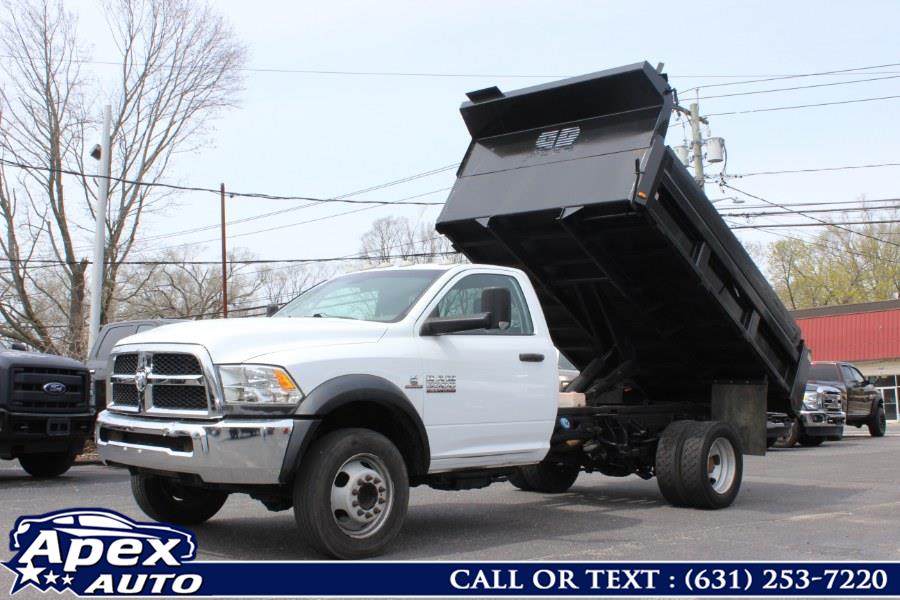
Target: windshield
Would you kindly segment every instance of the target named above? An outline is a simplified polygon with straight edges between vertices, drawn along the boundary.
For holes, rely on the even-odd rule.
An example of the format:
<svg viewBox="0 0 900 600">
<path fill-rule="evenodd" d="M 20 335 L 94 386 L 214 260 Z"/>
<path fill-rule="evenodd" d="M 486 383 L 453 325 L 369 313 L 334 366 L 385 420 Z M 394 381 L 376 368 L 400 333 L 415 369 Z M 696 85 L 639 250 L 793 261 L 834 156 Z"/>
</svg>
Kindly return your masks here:
<svg viewBox="0 0 900 600">
<path fill-rule="evenodd" d="M 356 273 L 328 281 L 304 293 L 289 303 L 277 313 L 274 317 L 329 317 L 384 322 L 394 322 L 402 319 L 422 294 L 444 272 L 440 270 L 375 271 Z"/>
</svg>

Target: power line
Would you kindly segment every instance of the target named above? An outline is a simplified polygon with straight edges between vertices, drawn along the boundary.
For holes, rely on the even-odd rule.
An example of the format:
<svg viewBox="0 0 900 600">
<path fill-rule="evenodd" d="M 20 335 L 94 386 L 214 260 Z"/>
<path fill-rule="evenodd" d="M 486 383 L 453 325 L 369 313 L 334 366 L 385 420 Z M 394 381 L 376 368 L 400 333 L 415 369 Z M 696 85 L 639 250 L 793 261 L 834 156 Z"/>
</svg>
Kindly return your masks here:
<svg viewBox="0 0 900 600">
<path fill-rule="evenodd" d="M 889 220 L 844 221 L 840 224 L 831 222 L 813 223 L 785 223 L 762 225 L 742 225 L 730 227 L 734 230 L 749 229 L 756 229 L 761 227 L 772 228 L 820 227 L 827 226 L 840 228 L 856 234 L 865 236 L 883 243 L 900 246 L 900 244 L 895 244 L 892 242 L 841 227 L 839 225 L 860 225 L 883 224 L 895 224 L 900 223 L 900 219 L 891 219 Z M 807 216 L 805 212 L 802 216 Z"/>
<path fill-rule="evenodd" d="M 727 82 L 693 87 L 683 91 L 682 94 L 702 88 L 705 88 L 741 85 L 779 80 L 842 74 L 860 71 L 869 71 L 873 69 L 895 67 L 900 66 L 900 63 L 888 63 L 890 64 L 877 65 L 816 72 L 789 75 L 771 76 L 735 82 Z M 867 75 L 871 73 L 864 73 Z"/>
<path fill-rule="evenodd" d="M 718 99 L 723 98 L 754 95 L 817 88 L 856 84 L 877 81 L 888 80 L 900 78 L 900 74 L 887 76 L 838 82 L 833 82 L 771 89 L 729 93 L 707 96 L 702 96 L 697 99 L 701 100 Z"/>
<path fill-rule="evenodd" d="M 725 178 L 741 178 L 764 175 L 773 175 L 802 173 L 821 172 L 874 168 L 893 167 L 900 166 L 900 163 L 883 163 L 856 165 L 850 165 L 835 167 L 826 167 L 784 170 L 762 171 L 739 174 L 726 174 Z"/>
<path fill-rule="evenodd" d="M 900 98 L 900 95 L 885 96 L 846 100 L 799 105 L 772 107 L 756 109 L 751 109 L 707 114 L 706 117 L 736 115 L 788 110 L 840 105 L 878 101 Z"/>
<path fill-rule="evenodd" d="M 795 211 L 784 205 L 776 203 L 764 198 L 739 189 L 721 180 L 720 185 L 727 188 L 770 205 L 780 208 L 818 222 L 824 225 L 830 226 L 864 237 L 869 238 L 882 243 L 900 247 L 900 244 L 888 240 L 884 240 L 875 236 L 870 235 L 864 232 L 860 232 L 836 223 L 826 221 L 817 217 L 806 215 L 801 211 Z"/>
<path fill-rule="evenodd" d="M 442 202 L 396 201 L 362 200 L 346 198 L 322 198 L 298 195 L 277 195 L 254 192 L 242 192 L 228 191 L 228 197 L 242 197 L 272 200 L 280 200 L 307 201 L 315 203 L 339 203 L 377 205 L 386 205 L 390 204 L 419 206 L 442 205 Z M 220 194 L 220 190 L 216 188 L 207 188 L 195 186 L 187 186 L 157 182 L 149 182 L 133 180 L 110 176 L 108 180 L 132 185 L 161 188 L 182 191 L 202 192 Z M 28 170 L 36 170 L 77 176 L 89 178 L 101 178 L 100 176 L 69 169 L 58 169 L 51 167 L 40 166 L 0 159 L 0 164 Z M 447 170 L 457 165 L 453 165 L 443 168 Z"/>
<path fill-rule="evenodd" d="M 900 208 L 900 204 L 894 204 L 882 206 L 866 206 L 858 208 L 850 207 L 823 209 L 805 209 L 801 212 L 805 215 L 812 214 L 831 213 L 838 212 L 842 213 L 855 212 L 870 212 L 890 210 L 896 210 Z M 738 218 L 752 218 L 772 216 L 780 216 L 794 213 L 790 211 L 761 211 L 759 212 L 725 212 L 719 213 L 723 216 Z"/>
<path fill-rule="evenodd" d="M 806 202 L 793 202 L 787 205 L 791 207 L 812 206 L 826 206 L 850 204 L 857 204 L 862 203 L 862 206 L 876 210 L 880 208 L 879 206 L 869 206 L 869 203 L 896 202 L 900 202 L 900 198 L 884 198 L 886 199 L 830 201 Z M 768 208 L 772 205 L 766 204 L 754 205 L 746 204 L 748 205 L 741 204 L 740 209 L 744 210 L 762 208 Z M 736 210 L 736 207 L 730 207 L 725 210 Z"/>
</svg>

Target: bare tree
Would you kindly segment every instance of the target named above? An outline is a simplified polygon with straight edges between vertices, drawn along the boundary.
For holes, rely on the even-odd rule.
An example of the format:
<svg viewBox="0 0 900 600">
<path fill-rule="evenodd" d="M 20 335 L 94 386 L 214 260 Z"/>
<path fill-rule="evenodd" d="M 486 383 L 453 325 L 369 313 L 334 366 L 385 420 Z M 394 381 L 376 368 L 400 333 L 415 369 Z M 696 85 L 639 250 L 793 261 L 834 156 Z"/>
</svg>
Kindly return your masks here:
<svg viewBox="0 0 900 600">
<path fill-rule="evenodd" d="M 113 109 L 110 202 L 107 217 L 106 274 L 102 300 L 102 321 L 106 319 L 115 302 L 120 269 L 134 248 L 143 216 L 171 201 L 170 192 L 155 186 L 175 156 L 198 148 L 212 120 L 222 109 L 233 105 L 241 84 L 239 73 L 246 53 L 224 20 L 206 5 L 188 0 L 109 0 L 105 6 L 108 24 L 120 54 L 114 88 L 93 98 L 86 97 L 87 79 L 81 69 L 84 59 L 78 43 L 76 21 L 59 0 L 8 0 L 0 29 L 0 50 L 11 58 L 0 63 L 3 84 L 0 88 L 0 153 L 8 163 L 18 165 L 15 179 L 0 171 L 0 214 L 2 247 L 9 267 L 0 273 L 0 334 L 45 350 L 78 356 L 84 354 L 88 236 L 94 214 L 96 184 L 85 161 L 97 120 L 93 108 L 107 103 L 98 97 L 111 98 Z"/>
<path fill-rule="evenodd" d="M 374 221 L 371 227 L 361 238 L 360 254 L 370 263 L 376 264 L 397 261 L 419 263 L 452 261 L 461 262 L 465 260 L 462 255 L 455 254 L 449 240 L 436 232 L 432 223 L 422 224 L 417 230 L 406 217 L 387 216 Z"/>
<path fill-rule="evenodd" d="M 149 318 L 188 318 L 207 319 L 220 317 L 223 313 L 221 268 L 217 265 L 207 264 L 197 264 L 191 261 L 190 250 L 168 250 L 158 257 L 158 263 L 135 266 L 123 265 L 124 278 L 116 299 L 118 319 Z M 249 266 L 254 257 L 245 252 L 233 251 L 228 256 L 228 294 L 230 310 L 253 306 L 263 286 L 263 281 L 259 272 Z"/>
</svg>

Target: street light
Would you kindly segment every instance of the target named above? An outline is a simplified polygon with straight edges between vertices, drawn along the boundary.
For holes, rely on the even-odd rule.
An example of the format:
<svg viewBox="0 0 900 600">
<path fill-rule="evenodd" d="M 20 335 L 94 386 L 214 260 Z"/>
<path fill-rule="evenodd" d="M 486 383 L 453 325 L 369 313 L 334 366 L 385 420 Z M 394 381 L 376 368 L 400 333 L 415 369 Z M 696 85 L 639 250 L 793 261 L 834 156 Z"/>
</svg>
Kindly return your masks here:
<svg viewBox="0 0 900 600">
<path fill-rule="evenodd" d="M 100 324 L 102 297 L 102 285 L 105 272 L 104 264 L 105 260 L 105 232 L 111 158 L 110 130 L 111 126 L 111 105 L 105 105 L 101 143 L 94 146 L 89 155 L 100 163 L 98 168 L 99 186 L 97 204 L 95 212 L 95 228 L 91 285 L 91 300 L 88 339 L 88 351 L 91 349 L 99 331 Z"/>
</svg>

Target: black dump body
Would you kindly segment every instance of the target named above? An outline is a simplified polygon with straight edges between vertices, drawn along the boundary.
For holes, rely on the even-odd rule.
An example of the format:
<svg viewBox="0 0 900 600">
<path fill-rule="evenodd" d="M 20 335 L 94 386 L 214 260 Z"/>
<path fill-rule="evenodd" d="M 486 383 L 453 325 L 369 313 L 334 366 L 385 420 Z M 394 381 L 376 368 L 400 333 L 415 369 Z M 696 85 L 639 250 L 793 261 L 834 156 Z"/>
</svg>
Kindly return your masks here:
<svg viewBox="0 0 900 600">
<path fill-rule="evenodd" d="M 612 397 L 608 390 L 637 390 L 636 402 L 709 401 L 712 382 L 768 382 L 768 409 L 786 411 L 800 406 L 809 360 L 799 328 L 735 236 L 664 140 L 674 100 L 666 79 L 646 62 L 507 93 L 492 88 L 472 93 L 460 110 L 472 137 L 454 187 L 435 227 L 473 262 L 517 267 L 527 272 L 536 286 L 555 345 L 586 377 L 573 383 L 599 397 Z"/>
</svg>

